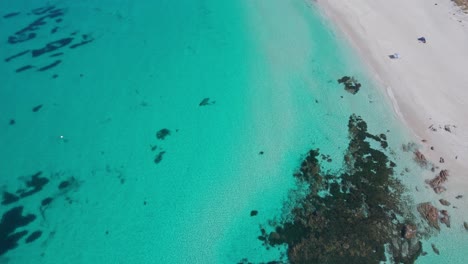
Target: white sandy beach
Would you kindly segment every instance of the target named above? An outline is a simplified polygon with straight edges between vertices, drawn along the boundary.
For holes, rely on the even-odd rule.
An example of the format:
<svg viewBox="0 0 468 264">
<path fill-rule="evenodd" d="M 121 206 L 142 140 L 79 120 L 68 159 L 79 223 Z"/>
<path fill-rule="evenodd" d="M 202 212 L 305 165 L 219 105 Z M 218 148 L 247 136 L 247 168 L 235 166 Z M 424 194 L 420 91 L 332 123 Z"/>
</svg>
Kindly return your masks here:
<svg viewBox="0 0 468 264">
<path fill-rule="evenodd" d="M 468 207 L 466 200 L 468 196 L 468 69 L 466 65 L 468 61 L 468 14 L 463 13 L 451 0 L 428 1 L 421 0 L 318 0 L 317 4 L 339 32 L 343 34 L 359 53 L 379 84 L 386 89 L 386 93 L 392 101 L 395 111 L 412 131 L 419 142 L 423 154 L 442 169 L 448 169 L 450 173 L 446 191 L 439 197 L 453 200 L 456 195 L 464 195 L 460 214 L 464 213 Z M 391 60 L 388 55 L 399 52 L 400 59 Z M 418 37 L 426 37 L 426 44 L 417 41 Z M 428 172 L 429 175 L 421 176 L 421 181 L 426 178 L 435 173 Z M 445 130 L 445 125 L 449 125 L 450 132 Z M 437 131 L 428 129 L 432 125 Z M 444 159 L 444 163 L 439 162 L 440 157 Z M 423 139 L 428 141 L 423 143 Z"/>
</svg>

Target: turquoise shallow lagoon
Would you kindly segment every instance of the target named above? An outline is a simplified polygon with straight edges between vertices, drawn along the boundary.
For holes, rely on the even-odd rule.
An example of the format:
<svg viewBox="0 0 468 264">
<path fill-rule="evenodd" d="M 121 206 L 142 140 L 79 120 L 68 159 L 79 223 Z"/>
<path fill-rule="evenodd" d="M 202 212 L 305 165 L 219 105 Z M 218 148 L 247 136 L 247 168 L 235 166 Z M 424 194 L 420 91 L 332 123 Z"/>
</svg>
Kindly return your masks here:
<svg viewBox="0 0 468 264">
<path fill-rule="evenodd" d="M 179 1 L 43 1 L 23 0 L 14 2 L 0 1 L 0 42 L 0 65 L 0 186 L 3 192 L 13 194 L 19 201 L 1 205 L 1 214 L 20 207 L 24 224 L 15 230 L 23 233 L 16 243 L 4 243 L 0 263 L 235 263 L 244 258 L 256 263 L 278 259 L 286 250 L 283 246 L 267 250 L 258 239 L 259 227 L 272 219 L 281 219 L 296 185 L 293 175 L 308 149 L 317 148 L 337 159 L 327 165 L 332 169 L 341 166 L 340 158 L 348 143 L 346 126 L 351 113 L 363 116 L 373 133 L 388 132 L 388 141 L 395 149 L 409 138 L 400 128 L 388 102 L 367 76 L 355 55 L 333 32 L 309 1 L 260 0 L 246 1 L 183 0 Z M 346 92 L 336 80 L 345 75 L 356 76 L 364 85 L 356 96 Z M 254 209 L 259 215 L 249 216 Z"/>
</svg>

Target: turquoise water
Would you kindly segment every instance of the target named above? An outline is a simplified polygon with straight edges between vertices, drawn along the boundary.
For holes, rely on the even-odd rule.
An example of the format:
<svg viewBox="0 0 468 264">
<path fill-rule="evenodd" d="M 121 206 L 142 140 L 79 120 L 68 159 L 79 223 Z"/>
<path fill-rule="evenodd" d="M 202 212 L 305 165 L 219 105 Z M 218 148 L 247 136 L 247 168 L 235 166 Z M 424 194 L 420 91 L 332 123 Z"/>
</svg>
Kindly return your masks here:
<svg viewBox="0 0 468 264">
<path fill-rule="evenodd" d="M 70 44 L 34 57 L 30 51 L 8 61 L 0 61 L 0 123 L 1 187 L 4 192 L 16 193 L 36 171 L 50 181 L 40 190 L 13 203 L 1 206 L 1 214 L 17 206 L 24 206 L 23 215 L 33 214 L 37 217 L 25 226 L 17 228 L 29 232 L 18 241 L 18 246 L 2 255 L 0 260 L 11 263 L 73 263 L 234 263 L 246 258 L 255 263 L 277 259 L 286 248 L 266 250 L 258 239 L 260 225 L 266 225 L 268 220 L 281 218 L 291 190 L 295 188 L 293 174 L 304 154 L 311 148 L 318 148 L 334 157 L 339 157 L 348 143 L 346 125 L 350 113 L 360 114 L 367 120 L 372 132 L 390 131 L 389 143 L 396 147 L 408 137 L 400 129 L 386 99 L 371 83 L 354 53 L 336 36 L 308 1 L 213 1 L 123 1 L 25 1 L 0 2 L 1 16 L 14 12 L 21 13 L 0 19 L 0 55 L 4 58 L 29 50 L 40 50 L 52 41 L 73 38 Z M 36 33 L 35 38 L 15 44 L 7 43 L 8 38 L 38 18 L 62 8 L 63 15 L 45 18 L 46 23 L 27 33 Z M 363 89 L 356 95 L 349 94 L 335 81 L 344 75 L 355 75 L 363 84 Z M 26 243 L 27 236 L 38 229 L 43 233 L 34 242 Z M 162 128 L 171 131 L 164 139 L 158 139 L 156 135 Z M 39 70 L 58 60 L 59 64 L 45 70 Z M 49 205 L 40 205 L 45 198 L 53 198 Z M 339 167 L 341 160 L 330 163 L 330 168 Z M 34 8 L 56 6 L 49 10 L 45 8 L 31 13 Z M 258 210 L 258 216 L 249 216 L 252 210 Z M 17 71 L 28 64 L 34 68 Z M 199 106 L 206 97 L 207 105 Z"/>
</svg>

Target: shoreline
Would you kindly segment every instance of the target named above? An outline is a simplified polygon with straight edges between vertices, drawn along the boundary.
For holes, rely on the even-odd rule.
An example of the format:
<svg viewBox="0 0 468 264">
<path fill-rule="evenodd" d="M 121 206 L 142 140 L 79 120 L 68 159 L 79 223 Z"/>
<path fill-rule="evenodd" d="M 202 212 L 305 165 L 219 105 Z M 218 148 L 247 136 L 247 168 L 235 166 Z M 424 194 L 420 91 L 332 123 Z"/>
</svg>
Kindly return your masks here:
<svg viewBox="0 0 468 264">
<path fill-rule="evenodd" d="M 433 172 L 418 176 L 423 184 L 425 179 L 432 179 L 441 169 L 449 169 L 450 175 L 444 185 L 447 190 L 435 197 L 453 200 L 458 195 L 468 196 L 468 121 L 465 117 L 468 113 L 468 74 L 463 72 L 468 55 L 468 15 L 449 0 L 437 4 L 421 0 L 409 2 L 404 0 L 387 1 L 345 0 L 319 0 L 314 3 L 335 30 L 355 49 L 373 79 L 385 92 L 392 104 L 394 111 L 405 127 L 409 129 L 417 142 L 419 149 L 429 161 L 440 168 Z M 463 217 L 462 212 L 468 209 L 466 197 L 457 210 L 453 212 Z M 394 53 L 399 53 L 401 58 L 392 60 L 387 56 Z M 418 37 L 426 37 L 427 43 L 418 42 Z M 430 201 L 437 205 L 437 200 Z"/>
</svg>

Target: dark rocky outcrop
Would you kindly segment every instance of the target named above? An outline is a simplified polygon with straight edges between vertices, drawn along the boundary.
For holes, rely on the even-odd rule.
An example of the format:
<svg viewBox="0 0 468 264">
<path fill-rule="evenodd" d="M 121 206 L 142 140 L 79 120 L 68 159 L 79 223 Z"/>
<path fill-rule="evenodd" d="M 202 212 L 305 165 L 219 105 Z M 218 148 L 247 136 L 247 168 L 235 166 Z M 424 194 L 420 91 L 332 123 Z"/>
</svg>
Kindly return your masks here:
<svg viewBox="0 0 468 264">
<path fill-rule="evenodd" d="M 452 204 L 450 202 L 444 199 L 440 199 L 439 201 L 442 205 L 446 206 L 450 206 Z"/>
<path fill-rule="evenodd" d="M 391 159 L 380 149 L 372 148 L 369 142 L 377 137 L 367 132 L 367 125 L 360 117 L 353 115 L 349 118 L 348 126 L 350 142 L 344 157 L 344 167 L 335 174 L 323 172 L 319 161 L 320 149 L 311 149 L 302 162 L 299 171 L 293 175 L 306 186 L 308 193 L 296 203 L 290 211 L 290 219 L 274 226 L 272 231 L 268 232 L 262 227 L 259 238 L 267 248 L 284 244 L 288 246 L 287 255 L 289 263 L 378 263 L 389 260 L 385 257 L 386 248 L 395 263 L 413 263 L 423 250 L 415 227 L 412 223 L 414 216 L 407 210 L 401 210 L 406 205 L 401 201 L 403 185 L 395 178 Z"/>
<path fill-rule="evenodd" d="M 344 86 L 345 90 L 352 94 L 356 94 L 359 90 L 361 86 L 361 84 L 353 77 L 345 76 L 337 80 L 339 84 L 344 84 Z"/>
<path fill-rule="evenodd" d="M 437 229 L 438 231 L 440 228 L 438 218 L 439 213 L 438 209 L 428 202 L 424 203 L 422 203 L 417 206 L 418 211 L 424 219 L 428 222 L 429 226 L 430 226 Z"/>
<path fill-rule="evenodd" d="M 443 182 L 444 183 L 448 180 L 448 176 L 449 176 L 448 170 L 441 170 L 438 175 L 434 178 L 430 180 L 426 180 L 426 183 L 430 185 L 436 193 L 440 193 L 444 191 L 445 191 L 445 187 L 442 186 Z"/>
<path fill-rule="evenodd" d="M 415 238 L 417 233 L 417 229 L 415 225 L 408 224 L 404 226 L 402 230 L 402 236 L 407 239 L 411 239 Z"/>
</svg>

